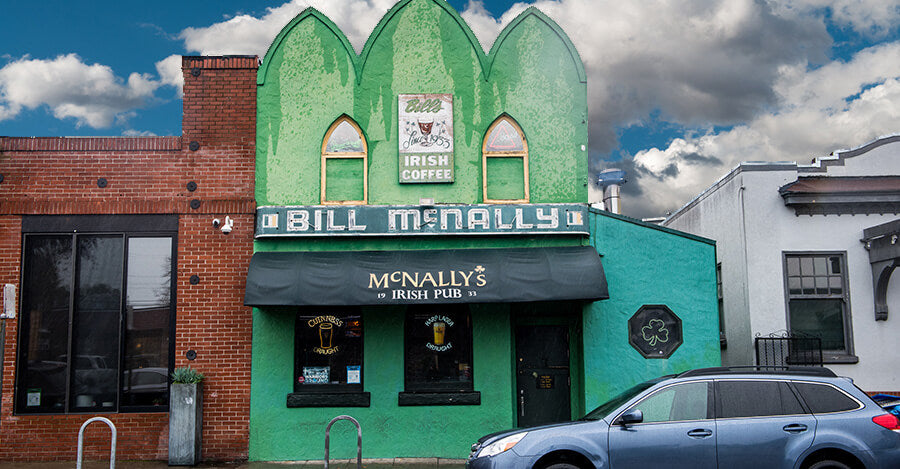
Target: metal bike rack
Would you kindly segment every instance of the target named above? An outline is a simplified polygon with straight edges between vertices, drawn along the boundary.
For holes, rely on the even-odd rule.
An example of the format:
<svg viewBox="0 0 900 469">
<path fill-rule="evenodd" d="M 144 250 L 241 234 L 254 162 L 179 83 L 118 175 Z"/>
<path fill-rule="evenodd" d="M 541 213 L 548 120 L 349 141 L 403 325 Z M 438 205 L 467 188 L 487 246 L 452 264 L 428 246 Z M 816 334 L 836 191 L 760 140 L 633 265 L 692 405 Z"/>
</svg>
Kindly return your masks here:
<svg viewBox="0 0 900 469">
<path fill-rule="evenodd" d="M 115 425 L 109 419 L 102 417 L 93 417 L 83 423 L 80 429 L 78 437 L 77 456 L 76 469 L 82 469 L 83 449 L 83 438 L 86 427 L 92 422 L 99 421 L 106 423 L 110 428 L 112 435 L 110 461 L 110 469 L 115 469 L 116 442 L 117 432 Z"/>
<path fill-rule="evenodd" d="M 360 425 L 358 421 L 352 417 L 347 415 L 341 415 L 332 419 L 327 425 L 325 435 L 325 461 L 324 468 L 329 469 L 329 451 L 330 430 L 332 425 L 339 420 L 350 420 L 357 428 L 358 435 L 357 452 L 357 469 L 361 469 L 362 467 L 361 463 L 362 445 L 362 434 Z"/>
</svg>

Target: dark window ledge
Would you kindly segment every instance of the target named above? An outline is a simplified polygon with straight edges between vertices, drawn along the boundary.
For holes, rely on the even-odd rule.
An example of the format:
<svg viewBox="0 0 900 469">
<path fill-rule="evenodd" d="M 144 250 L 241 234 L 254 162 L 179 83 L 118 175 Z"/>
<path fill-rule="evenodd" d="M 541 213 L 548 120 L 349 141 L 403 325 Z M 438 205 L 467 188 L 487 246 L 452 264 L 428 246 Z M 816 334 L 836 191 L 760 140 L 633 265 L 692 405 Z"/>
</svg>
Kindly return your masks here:
<svg viewBox="0 0 900 469">
<path fill-rule="evenodd" d="M 416 406 L 439 405 L 480 405 L 480 392 L 476 391 L 468 392 L 401 392 L 398 396 L 398 402 L 400 406 Z"/>
<path fill-rule="evenodd" d="M 353 393 L 291 393 L 287 395 L 287 408 L 306 407 L 370 407 L 370 392 L 355 392 Z"/>
<path fill-rule="evenodd" d="M 852 355 L 842 355 L 830 354 L 823 352 L 823 364 L 855 364 L 859 362 L 858 356 Z"/>
</svg>

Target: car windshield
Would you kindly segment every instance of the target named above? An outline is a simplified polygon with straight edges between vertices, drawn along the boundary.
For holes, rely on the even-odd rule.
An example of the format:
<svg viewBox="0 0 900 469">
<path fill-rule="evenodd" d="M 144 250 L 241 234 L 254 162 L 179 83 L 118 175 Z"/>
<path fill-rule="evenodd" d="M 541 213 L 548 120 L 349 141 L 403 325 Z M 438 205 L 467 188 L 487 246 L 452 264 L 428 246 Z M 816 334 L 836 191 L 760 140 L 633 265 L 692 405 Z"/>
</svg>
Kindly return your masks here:
<svg viewBox="0 0 900 469">
<path fill-rule="evenodd" d="M 610 413 L 635 396 L 666 378 L 657 379 L 641 383 L 632 387 L 615 397 L 609 400 L 592 411 L 587 414 L 582 420 L 599 420 L 604 418 Z"/>
</svg>

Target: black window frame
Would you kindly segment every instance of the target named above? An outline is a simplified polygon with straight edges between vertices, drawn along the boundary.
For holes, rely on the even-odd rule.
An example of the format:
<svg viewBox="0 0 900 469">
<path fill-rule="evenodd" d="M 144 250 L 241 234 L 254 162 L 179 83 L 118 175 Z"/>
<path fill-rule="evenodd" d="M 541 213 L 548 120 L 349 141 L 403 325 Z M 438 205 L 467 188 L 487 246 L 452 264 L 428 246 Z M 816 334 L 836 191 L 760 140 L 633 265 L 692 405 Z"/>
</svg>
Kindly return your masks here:
<svg viewBox="0 0 900 469">
<path fill-rule="evenodd" d="M 366 334 L 364 314 L 362 308 L 358 306 L 348 306 L 346 307 L 322 307 L 318 308 L 306 307 L 299 308 L 295 312 L 292 384 L 292 392 L 287 395 L 287 407 L 368 407 L 370 403 L 370 393 L 365 392 L 365 338 Z M 303 322 L 320 318 L 324 319 L 315 325 L 326 322 L 329 317 L 339 320 L 346 324 L 351 318 L 358 318 L 360 331 L 359 341 L 357 347 L 360 370 L 360 383 L 328 383 L 312 385 L 302 384 L 299 381 L 305 361 L 301 363 L 301 354 L 304 353 L 309 344 L 305 343 L 301 331 L 304 326 Z"/>
<path fill-rule="evenodd" d="M 293 385 L 294 393 L 355 393 L 362 392 L 364 388 L 364 330 L 365 324 L 362 318 L 362 313 L 358 307 L 345 307 L 340 309 L 330 308 L 312 310 L 300 309 L 295 316 L 294 343 L 294 378 Z M 330 317 L 335 318 L 346 324 L 350 318 L 359 318 L 361 333 L 358 346 L 358 360 L 360 364 L 360 383 L 343 383 L 339 384 L 327 383 L 313 385 L 300 383 L 299 378 L 302 373 L 302 365 L 300 361 L 301 348 L 305 348 L 309 345 L 304 343 L 301 330 L 304 326 L 303 321 Z M 331 322 L 326 320 L 315 324 Z"/>
<path fill-rule="evenodd" d="M 795 334 L 791 325 L 791 300 L 840 300 L 842 311 L 842 319 L 844 342 L 844 350 L 822 349 L 823 363 L 853 364 L 858 363 L 858 359 L 855 355 L 852 326 L 852 316 L 850 296 L 848 264 L 846 251 L 782 251 L 785 318 L 786 329 L 791 335 Z M 841 294 L 838 296 L 830 294 L 792 294 L 790 289 L 789 258 L 799 258 L 838 257 L 840 260 Z"/>
<path fill-rule="evenodd" d="M 21 382 L 27 359 L 28 341 L 25 337 L 30 328 L 27 321 L 31 314 L 24 309 L 24 301 L 19 302 L 19 316 L 17 332 L 17 350 L 14 364 L 15 368 L 13 410 L 14 415 L 60 415 L 168 412 L 170 376 L 175 364 L 178 234 L 179 217 L 174 215 L 37 215 L 22 217 L 20 263 L 20 300 L 25 295 L 27 238 L 41 236 L 70 236 L 72 240 L 71 251 L 72 276 L 69 282 L 68 323 L 66 354 L 66 383 L 63 409 L 59 411 L 38 410 L 29 411 L 22 394 L 27 394 L 26 383 Z M 72 367 L 74 309 L 76 278 L 78 269 L 77 244 L 80 236 L 121 237 L 123 241 L 122 252 L 122 275 L 119 305 L 118 356 L 115 403 L 109 410 L 99 409 L 73 410 Z M 170 293 L 169 298 L 166 403 L 157 405 L 123 405 L 123 394 L 126 339 L 127 335 L 126 306 L 129 242 L 133 238 L 155 238 L 171 238 L 171 267 L 169 283 Z"/>
<path fill-rule="evenodd" d="M 404 315 L 403 344 L 403 363 L 404 391 L 399 393 L 398 398 L 399 405 L 403 406 L 418 405 L 480 405 L 480 392 L 475 390 L 474 341 L 474 327 L 472 310 L 469 304 L 463 303 L 449 303 L 445 304 L 410 305 Z M 456 316 L 454 327 L 463 327 L 462 335 L 457 335 L 455 340 L 464 339 L 467 348 L 462 359 L 467 361 L 469 377 L 468 381 L 424 384 L 411 379 L 409 357 L 413 346 L 411 342 L 413 336 L 412 331 L 417 316 Z M 465 324 L 459 324 L 460 318 L 464 318 Z"/>
</svg>

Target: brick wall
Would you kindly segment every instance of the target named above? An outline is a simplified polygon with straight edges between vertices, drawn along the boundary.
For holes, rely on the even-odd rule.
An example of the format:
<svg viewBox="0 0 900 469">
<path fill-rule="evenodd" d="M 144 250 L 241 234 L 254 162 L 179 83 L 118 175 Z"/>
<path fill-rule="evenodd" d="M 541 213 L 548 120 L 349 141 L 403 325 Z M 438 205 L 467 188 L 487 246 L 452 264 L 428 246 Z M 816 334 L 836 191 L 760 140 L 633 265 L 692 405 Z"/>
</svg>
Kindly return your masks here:
<svg viewBox="0 0 900 469">
<path fill-rule="evenodd" d="M 246 271 L 252 252 L 254 216 L 256 69 L 259 63 L 255 57 L 184 57 L 182 66 L 185 77 L 183 135 L 174 137 L 46 138 L 0 137 L 0 283 L 20 284 L 22 214 L 177 214 L 179 218 L 175 334 L 176 366 L 191 365 L 208 376 L 204 385 L 203 458 L 209 460 L 239 460 L 247 458 L 249 420 L 251 309 L 242 305 Z M 0 412 L 0 461 L 23 460 L 75 460 L 78 433 L 81 424 L 94 414 L 62 415 L 17 415 L 13 413 L 17 319 L 6 321 Z M 137 413 L 129 414 L 99 414 L 111 419 L 118 428 L 117 459 L 166 459 L 168 450 L 168 415 L 164 413 Z M 103 424 L 95 423 L 88 430 L 85 442 L 85 459 L 107 459 L 109 454 L 109 432 Z M 227 236 L 213 226 L 212 219 L 234 218 L 234 230 Z M 197 358 L 190 363 L 185 357 L 186 350 L 197 351 Z M 189 284 L 192 274 L 200 277 L 198 285 Z"/>
</svg>

